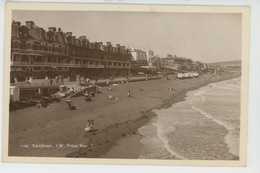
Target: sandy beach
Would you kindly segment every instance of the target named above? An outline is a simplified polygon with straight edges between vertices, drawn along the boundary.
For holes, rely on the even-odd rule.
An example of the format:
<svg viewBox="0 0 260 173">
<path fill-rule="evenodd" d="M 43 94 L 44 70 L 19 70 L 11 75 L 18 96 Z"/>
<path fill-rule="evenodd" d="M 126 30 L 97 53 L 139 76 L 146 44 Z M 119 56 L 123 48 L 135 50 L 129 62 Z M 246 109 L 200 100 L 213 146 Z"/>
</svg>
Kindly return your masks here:
<svg viewBox="0 0 260 173">
<path fill-rule="evenodd" d="M 27 108 L 10 112 L 9 125 L 9 156 L 25 156 L 48 157 L 71 157 L 94 158 L 98 158 L 104 155 L 115 143 L 118 139 L 131 135 L 138 139 L 141 136 L 135 131 L 149 121 L 156 114 L 150 110 L 170 107 L 171 105 L 180 101 L 185 97 L 187 91 L 194 90 L 210 83 L 230 79 L 238 76 L 218 76 L 210 78 L 202 77 L 192 79 L 180 80 L 168 80 L 162 79 L 122 84 L 117 86 L 112 86 L 112 91 L 108 91 L 105 87 L 100 89 L 101 93 L 94 97 L 92 102 L 85 102 L 83 97 L 72 98 L 72 103 L 78 106 L 79 110 L 70 111 L 66 104 L 66 99 L 61 102 L 51 104 L 49 108 L 43 109 L 38 109 L 34 107 Z M 126 148 L 118 151 L 119 155 L 118 158 L 139 158 L 140 143 L 136 143 L 134 139 L 129 146 L 132 150 Z M 84 131 L 88 120 L 95 120 L 94 132 L 86 133 Z M 109 93 L 118 98 L 118 100 L 108 100 Z M 132 97 L 127 97 L 128 90 L 131 90 Z M 187 132 L 190 129 L 183 129 L 180 135 Z M 167 89 L 172 86 L 172 91 Z M 139 91 L 141 87 L 145 91 Z"/>
</svg>

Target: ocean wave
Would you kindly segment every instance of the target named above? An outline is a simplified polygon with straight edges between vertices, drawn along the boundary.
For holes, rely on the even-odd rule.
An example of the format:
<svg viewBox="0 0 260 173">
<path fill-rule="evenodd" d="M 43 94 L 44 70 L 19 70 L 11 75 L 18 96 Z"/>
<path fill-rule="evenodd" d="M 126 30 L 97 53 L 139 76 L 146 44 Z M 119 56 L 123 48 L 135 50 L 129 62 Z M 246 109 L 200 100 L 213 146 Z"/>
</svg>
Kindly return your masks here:
<svg viewBox="0 0 260 173">
<path fill-rule="evenodd" d="M 221 86 L 216 84 L 212 84 L 212 86 L 213 86 L 220 89 L 230 90 L 234 91 L 238 91 L 241 89 L 238 87 L 233 86 L 226 84 Z"/>
<path fill-rule="evenodd" d="M 172 154 L 174 156 L 178 158 L 183 160 L 187 160 L 185 157 L 179 154 L 175 151 L 173 150 L 169 143 L 169 139 L 166 137 L 165 132 L 162 127 L 157 126 L 159 127 L 157 128 L 158 136 L 163 142 L 164 144 L 164 146 L 168 152 Z M 171 132 L 173 132 L 172 130 Z"/>
<path fill-rule="evenodd" d="M 163 135 L 167 132 L 172 132 L 173 129 L 174 131 L 174 127 L 172 126 L 171 130 L 170 130 L 158 125 L 158 121 L 154 119 L 148 123 L 144 126 L 138 129 L 139 133 L 143 135 L 144 137 L 140 142 L 145 146 L 141 151 L 140 156 L 139 154 L 139 159 L 187 159 L 182 156 L 173 150 L 170 147 L 168 139 Z"/>
<path fill-rule="evenodd" d="M 195 91 L 188 92 L 185 100 L 179 102 L 166 109 L 154 110 L 157 115 L 158 116 L 138 130 L 145 137 L 140 141 L 144 145 L 139 158 L 152 159 L 181 159 L 185 160 L 190 159 L 228 159 L 232 160 L 235 156 L 239 157 L 239 133 L 240 135 L 239 111 L 234 111 L 239 109 L 240 104 L 237 104 L 239 101 L 238 97 L 240 93 L 240 87 L 235 85 L 239 85 L 239 79 L 235 79 L 230 82 L 226 81 L 210 84 Z M 227 133 L 224 138 L 219 137 L 217 142 L 218 143 L 220 152 L 215 152 L 216 148 L 215 144 L 206 143 L 213 138 L 203 140 L 203 144 L 207 146 L 208 150 L 206 152 L 204 147 L 199 146 L 200 140 L 195 139 L 197 136 L 177 136 L 181 134 L 180 130 L 185 132 L 188 128 L 192 128 L 195 130 L 194 134 L 203 137 L 204 133 L 200 127 L 207 127 L 208 123 L 212 123 L 221 126 L 221 129 L 226 129 Z M 209 137 L 215 137 L 207 131 L 205 131 Z M 192 138 L 193 143 L 189 145 L 190 137 Z M 235 92 L 230 92 L 231 90 Z M 227 145 L 225 149 L 223 148 Z M 188 148 L 192 146 L 193 148 Z"/>
<path fill-rule="evenodd" d="M 231 125 L 225 122 L 215 118 L 211 115 L 207 113 L 201 109 L 194 106 L 191 106 L 191 108 L 199 112 L 207 118 L 224 127 L 227 129 L 228 133 L 225 137 L 225 141 L 227 144 L 229 148 L 229 152 L 234 155 L 239 156 L 239 151 L 237 149 L 237 145 L 235 144 L 239 143 L 239 135 L 236 134 L 239 129 L 238 127 L 234 126 Z"/>
</svg>

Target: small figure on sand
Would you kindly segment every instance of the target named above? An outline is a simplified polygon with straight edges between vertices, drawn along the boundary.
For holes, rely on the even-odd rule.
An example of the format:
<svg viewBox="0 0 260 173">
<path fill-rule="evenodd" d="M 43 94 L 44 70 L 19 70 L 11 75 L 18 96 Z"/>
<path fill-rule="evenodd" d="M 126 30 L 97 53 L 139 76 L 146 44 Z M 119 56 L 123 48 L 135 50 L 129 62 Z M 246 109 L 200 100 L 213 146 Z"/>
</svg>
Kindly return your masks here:
<svg viewBox="0 0 260 173">
<path fill-rule="evenodd" d="M 71 104 L 71 100 L 68 100 L 66 101 L 68 106 L 70 110 L 77 110 L 79 108 L 76 106 Z"/>
<path fill-rule="evenodd" d="M 51 78 L 50 83 L 51 86 L 53 84 L 53 80 Z"/>
<path fill-rule="evenodd" d="M 109 100 L 113 100 L 113 97 L 110 93 L 109 96 Z"/>
<path fill-rule="evenodd" d="M 127 97 L 131 97 L 131 91 L 129 90 L 127 94 Z"/>
<path fill-rule="evenodd" d="M 88 120 L 87 126 L 86 127 L 84 131 L 86 132 L 84 133 L 89 132 L 90 132 L 94 130 L 94 120 Z"/>
<path fill-rule="evenodd" d="M 49 104 L 47 98 L 45 97 L 43 97 L 40 103 L 43 109 L 44 108 L 49 108 Z"/>
<path fill-rule="evenodd" d="M 171 91 L 174 89 L 171 87 L 168 89 Z"/>
<path fill-rule="evenodd" d="M 42 105 L 40 101 L 39 101 L 36 106 L 36 108 L 42 108 Z"/>
<path fill-rule="evenodd" d="M 84 95 L 85 97 L 85 101 L 91 101 L 91 96 L 87 91 Z"/>
<path fill-rule="evenodd" d="M 139 89 L 140 92 L 145 90 L 142 88 Z"/>
<path fill-rule="evenodd" d="M 114 97 L 110 94 L 108 99 L 111 100 L 118 100 L 118 98 L 116 97 Z"/>
<path fill-rule="evenodd" d="M 92 92 L 92 91 L 88 94 L 92 97 L 95 97 L 95 92 Z"/>
</svg>

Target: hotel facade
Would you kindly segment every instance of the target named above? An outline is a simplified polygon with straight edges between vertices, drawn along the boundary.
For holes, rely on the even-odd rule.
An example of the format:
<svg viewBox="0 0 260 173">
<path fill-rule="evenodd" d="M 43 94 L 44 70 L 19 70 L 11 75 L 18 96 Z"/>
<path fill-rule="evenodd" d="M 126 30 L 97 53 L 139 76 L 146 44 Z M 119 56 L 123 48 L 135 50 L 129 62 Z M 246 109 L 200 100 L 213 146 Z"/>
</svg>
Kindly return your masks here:
<svg viewBox="0 0 260 173">
<path fill-rule="evenodd" d="M 177 57 L 176 55 L 172 56 L 171 54 L 168 54 L 167 57 L 162 59 L 162 66 L 165 68 L 174 69 L 172 70 L 189 71 L 198 71 L 196 72 L 203 70 L 205 68 L 203 63 L 202 63 L 198 61 L 194 61 L 190 59 L 182 57 Z"/>
<path fill-rule="evenodd" d="M 63 32 L 60 28 L 56 29 L 56 27 L 49 27 L 47 31 L 35 25 L 33 21 L 26 21 L 26 25 L 21 25 L 21 23 L 16 21 L 12 21 L 11 46 L 11 82 L 19 81 L 23 81 L 30 77 L 39 79 L 48 78 L 53 78 L 57 76 L 69 77 L 72 80 L 76 80 L 76 74 L 90 78 L 96 78 L 112 76 L 127 76 L 130 70 L 131 64 L 131 52 L 125 46 L 121 46 L 117 43 L 115 47 L 108 41 L 104 46 L 102 42 L 90 42 L 85 35 L 77 38 L 70 32 Z"/>
</svg>

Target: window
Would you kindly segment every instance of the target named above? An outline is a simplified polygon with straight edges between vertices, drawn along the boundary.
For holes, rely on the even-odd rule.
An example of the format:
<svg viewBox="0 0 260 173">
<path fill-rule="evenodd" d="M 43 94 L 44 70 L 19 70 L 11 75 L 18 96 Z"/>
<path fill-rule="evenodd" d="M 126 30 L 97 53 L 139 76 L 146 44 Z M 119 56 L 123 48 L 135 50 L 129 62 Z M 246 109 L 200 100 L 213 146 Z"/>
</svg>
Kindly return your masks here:
<svg viewBox="0 0 260 173">
<path fill-rule="evenodd" d="M 21 49 L 27 49 L 27 45 L 26 41 L 21 41 L 20 48 Z"/>
<path fill-rule="evenodd" d="M 34 71 L 40 71 L 41 69 L 41 67 L 34 67 Z"/>
<path fill-rule="evenodd" d="M 22 55 L 21 61 L 24 62 L 28 62 L 28 56 L 24 55 Z"/>
<path fill-rule="evenodd" d="M 22 68 L 21 67 L 17 67 L 16 70 L 17 71 L 22 71 Z"/>
<path fill-rule="evenodd" d="M 38 56 L 36 58 L 35 56 L 35 61 L 38 62 L 42 62 L 42 57 Z"/>
<path fill-rule="evenodd" d="M 16 71 L 16 68 L 15 67 L 11 67 L 11 71 Z"/>
<path fill-rule="evenodd" d="M 15 54 L 13 57 L 13 62 L 16 62 L 17 60 L 17 58 Z"/>
<path fill-rule="evenodd" d="M 47 51 L 48 51 L 48 47 L 46 43 L 44 46 L 44 50 Z"/>
<path fill-rule="evenodd" d="M 13 41 L 15 42 L 12 42 L 12 48 L 18 48 L 18 44 L 19 45 L 17 41 Z"/>
</svg>

